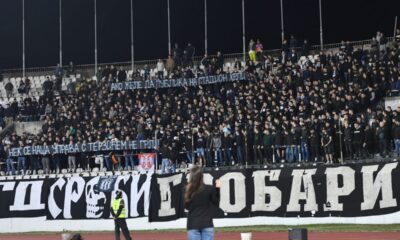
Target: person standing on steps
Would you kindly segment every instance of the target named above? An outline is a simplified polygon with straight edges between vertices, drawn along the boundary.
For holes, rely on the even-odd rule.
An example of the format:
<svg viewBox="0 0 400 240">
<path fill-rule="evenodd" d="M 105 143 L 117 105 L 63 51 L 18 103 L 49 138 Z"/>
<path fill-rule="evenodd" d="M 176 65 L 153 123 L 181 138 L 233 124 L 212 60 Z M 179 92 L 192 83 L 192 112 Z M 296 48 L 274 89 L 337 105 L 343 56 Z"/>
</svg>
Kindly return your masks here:
<svg viewBox="0 0 400 240">
<path fill-rule="evenodd" d="M 112 199 L 111 209 L 111 213 L 114 219 L 115 227 L 115 238 L 116 240 L 120 240 L 120 230 L 122 230 L 122 232 L 126 240 L 132 240 L 131 236 L 130 238 L 130 233 L 127 227 L 126 220 L 127 215 L 125 206 L 124 201 L 122 198 L 122 192 L 118 190 L 117 192 L 116 190 L 116 197 L 113 201 Z"/>
</svg>

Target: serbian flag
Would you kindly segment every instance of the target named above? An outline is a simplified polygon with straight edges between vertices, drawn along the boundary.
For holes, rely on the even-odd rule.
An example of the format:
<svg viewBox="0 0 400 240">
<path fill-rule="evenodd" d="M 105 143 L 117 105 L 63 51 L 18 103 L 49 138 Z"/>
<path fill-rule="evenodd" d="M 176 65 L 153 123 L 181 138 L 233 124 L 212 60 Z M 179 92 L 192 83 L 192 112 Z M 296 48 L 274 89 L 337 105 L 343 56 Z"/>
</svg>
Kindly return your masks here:
<svg viewBox="0 0 400 240">
<path fill-rule="evenodd" d="M 156 153 L 142 153 L 141 155 L 140 153 L 138 157 L 139 161 L 138 170 L 141 172 L 154 172 L 155 167 Z"/>
</svg>

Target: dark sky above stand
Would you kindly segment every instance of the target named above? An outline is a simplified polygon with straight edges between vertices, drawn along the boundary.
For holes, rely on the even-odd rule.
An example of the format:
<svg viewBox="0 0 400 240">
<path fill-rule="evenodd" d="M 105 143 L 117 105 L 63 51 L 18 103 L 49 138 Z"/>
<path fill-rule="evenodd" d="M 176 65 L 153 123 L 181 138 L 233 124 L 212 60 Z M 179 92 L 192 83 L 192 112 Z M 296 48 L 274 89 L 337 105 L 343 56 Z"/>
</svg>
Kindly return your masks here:
<svg viewBox="0 0 400 240">
<path fill-rule="evenodd" d="M 387 35 L 393 35 L 395 15 L 400 15 L 400 0 L 323 0 L 324 34 L 324 43 L 331 43 L 347 40 L 360 40 L 370 38 L 380 29 Z M 53 66 L 59 61 L 59 45 L 58 0 L 25 0 L 26 10 L 26 67 Z M 130 0 L 98 0 L 98 57 L 100 63 L 130 61 Z M 94 64 L 94 17 L 93 0 L 63 0 L 63 63 L 73 61 L 77 64 Z M 167 0 L 134 0 L 134 30 L 135 60 L 154 59 L 167 56 L 168 51 L 167 24 Z M 218 49 L 225 53 L 236 53 L 242 50 L 241 0 L 208 0 L 208 29 L 209 53 L 214 54 Z M 197 48 L 197 55 L 204 53 L 204 0 L 171 0 L 171 21 L 172 43 L 176 42 L 183 46 L 190 41 Z M 22 67 L 22 0 L 0 0 L 0 69 Z M 280 10 L 280 0 L 246 0 L 246 39 L 257 38 L 262 40 L 265 49 L 279 48 L 281 43 Z M 307 38 L 313 44 L 319 43 L 319 23 L 318 0 L 283 0 L 284 4 L 285 30 L 286 36 L 293 34 L 300 40 Z"/>
</svg>

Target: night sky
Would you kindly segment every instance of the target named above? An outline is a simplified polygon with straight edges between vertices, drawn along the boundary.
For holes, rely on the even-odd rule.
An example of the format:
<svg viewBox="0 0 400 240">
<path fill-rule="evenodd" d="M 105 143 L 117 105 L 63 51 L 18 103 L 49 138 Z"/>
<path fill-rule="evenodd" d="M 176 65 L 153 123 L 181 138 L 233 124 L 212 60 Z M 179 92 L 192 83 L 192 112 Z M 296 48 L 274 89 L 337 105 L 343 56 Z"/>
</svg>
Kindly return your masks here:
<svg viewBox="0 0 400 240">
<path fill-rule="evenodd" d="M 396 13 L 400 17 L 400 0 L 323 0 L 324 32 L 324 43 L 331 43 L 343 40 L 358 40 L 370 38 L 380 29 L 387 35 L 392 35 Z M 58 62 L 59 57 L 58 0 L 26 0 L 26 67 L 53 66 Z M 100 63 L 130 61 L 130 0 L 98 0 L 98 55 Z M 63 63 L 73 61 L 77 64 L 94 64 L 94 33 L 93 0 L 63 0 Z M 134 0 L 134 39 L 136 60 L 154 59 L 161 57 L 165 58 L 168 52 L 167 23 L 167 0 Z M 208 0 L 208 17 L 209 53 L 214 54 L 218 49 L 225 53 L 242 52 L 241 0 Z M 197 55 L 204 53 L 204 0 L 171 0 L 171 21 L 172 43 L 178 42 L 182 47 L 189 41 L 196 46 Z M 281 40 L 280 15 L 280 0 L 246 0 L 246 38 L 261 38 L 265 49 L 279 48 Z M 22 27 L 21 16 L 22 0 L 0 0 L 0 69 L 22 67 Z M 319 43 L 319 23 L 318 0 L 284 0 L 285 30 L 286 36 L 293 34 L 300 40 L 306 38 L 313 44 Z"/>
</svg>

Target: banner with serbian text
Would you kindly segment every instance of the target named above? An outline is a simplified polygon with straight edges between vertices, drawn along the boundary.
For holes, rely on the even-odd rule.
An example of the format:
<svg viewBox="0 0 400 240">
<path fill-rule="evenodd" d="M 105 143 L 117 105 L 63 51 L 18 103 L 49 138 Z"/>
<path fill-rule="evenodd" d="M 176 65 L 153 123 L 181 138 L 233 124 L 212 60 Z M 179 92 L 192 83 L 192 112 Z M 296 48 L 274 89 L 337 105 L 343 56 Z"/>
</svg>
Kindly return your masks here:
<svg viewBox="0 0 400 240">
<path fill-rule="evenodd" d="M 217 178 L 221 181 L 219 206 L 215 208 L 215 218 L 238 218 L 258 216 L 267 216 L 289 218 L 306 218 L 310 217 L 321 218 L 334 216 L 341 217 L 354 217 L 384 215 L 400 211 L 399 201 L 400 197 L 400 168 L 398 162 L 382 164 L 359 164 L 340 166 L 328 166 L 322 165 L 314 167 L 287 167 L 272 169 L 247 169 L 232 171 L 216 171 L 204 173 L 204 182 L 212 186 Z M 174 220 L 185 216 L 182 194 L 188 176 L 182 173 L 169 175 L 153 175 L 150 200 L 149 220 L 154 222 Z"/>
<path fill-rule="evenodd" d="M 190 87 L 197 87 L 203 85 L 207 85 L 223 83 L 230 82 L 243 81 L 247 79 L 245 72 L 234 72 L 232 73 L 223 74 L 215 75 L 203 76 L 191 78 L 166 79 L 160 80 L 149 80 L 139 81 L 119 82 L 111 84 L 111 91 L 119 91 L 141 89 L 152 89 L 167 88 Z"/>
<path fill-rule="evenodd" d="M 221 183 L 219 204 L 215 209 L 215 218 L 238 218 L 258 216 L 267 216 L 287 218 L 322 218 L 334 216 L 343 218 L 385 215 L 400 211 L 400 168 L 398 162 L 359 164 L 328 166 L 323 165 L 312 167 L 288 167 L 265 169 L 245 169 L 230 171 L 217 171 L 205 172 L 204 179 L 205 184 L 213 185 L 216 179 L 220 179 Z M 115 196 L 116 189 L 122 191 L 125 204 L 129 218 L 142 217 L 148 217 L 150 221 L 168 221 L 181 218 L 186 216 L 183 199 L 183 195 L 188 175 L 184 173 L 162 175 L 147 173 L 149 174 L 129 174 L 121 176 L 89 177 L 76 176 L 67 178 L 56 178 L 9 180 L 0 181 L 0 218 L 29 217 L 47 216 L 47 220 L 58 219 L 106 219 L 111 218 L 110 211 L 111 201 Z"/>
<path fill-rule="evenodd" d="M 62 154 L 76 153 L 89 152 L 105 152 L 125 150 L 138 150 L 155 149 L 158 145 L 159 140 L 134 140 L 128 141 L 112 140 L 107 141 L 88 143 L 65 144 L 45 145 L 28 146 L 17 148 L 11 148 L 9 151 L 9 156 L 12 157 L 22 156 L 39 155 Z"/>
</svg>

